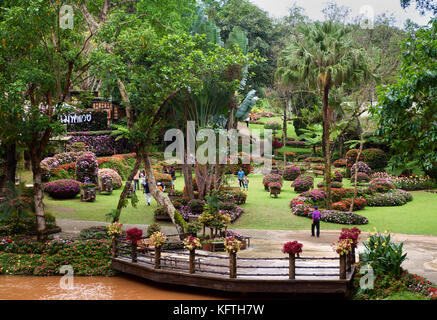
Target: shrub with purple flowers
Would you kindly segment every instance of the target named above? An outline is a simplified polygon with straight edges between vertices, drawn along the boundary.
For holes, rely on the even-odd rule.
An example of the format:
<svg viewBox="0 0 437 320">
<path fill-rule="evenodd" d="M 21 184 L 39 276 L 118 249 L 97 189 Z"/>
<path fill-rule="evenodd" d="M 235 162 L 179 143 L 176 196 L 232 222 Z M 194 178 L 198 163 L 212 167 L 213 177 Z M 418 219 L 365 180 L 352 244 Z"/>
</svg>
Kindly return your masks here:
<svg viewBox="0 0 437 320">
<path fill-rule="evenodd" d="M 98 174 L 98 167 L 99 169 L 98 161 L 92 153 L 85 153 L 77 159 L 76 164 L 76 180 L 82 182 L 87 178 L 93 183 L 97 184 Z"/>
<path fill-rule="evenodd" d="M 294 186 L 294 191 L 299 193 L 302 192 L 308 191 L 312 188 L 314 187 L 314 181 L 313 177 L 310 176 L 300 175 L 301 176 L 297 177 L 291 185 L 293 188 Z"/>
<path fill-rule="evenodd" d="M 287 166 L 283 171 L 282 175 L 284 180 L 287 181 L 294 181 L 300 174 L 301 176 L 301 170 L 299 167 L 293 166 Z"/>
<path fill-rule="evenodd" d="M 356 167 L 358 170 L 358 172 L 362 172 L 368 175 L 371 173 L 371 169 L 365 162 L 361 161 L 357 163 L 353 165 L 352 164 L 351 171 L 351 176 L 353 177 L 355 173 Z"/>
<path fill-rule="evenodd" d="M 269 183 L 273 182 L 277 182 L 281 184 L 282 186 L 283 179 L 281 175 L 275 174 L 269 174 L 263 177 L 263 183 L 266 191 L 267 189 L 268 191 L 268 187 Z"/>
<path fill-rule="evenodd" d="M 80 188 L 81 182 L 71 179 L 64 179 L 62 180 L 57 180 L 50 182 L 44 184 L 44 191 L 49 194 L 52 198 L 57 199 L 70 199 L 75 197 L 80 192 Z"/>
</svg>

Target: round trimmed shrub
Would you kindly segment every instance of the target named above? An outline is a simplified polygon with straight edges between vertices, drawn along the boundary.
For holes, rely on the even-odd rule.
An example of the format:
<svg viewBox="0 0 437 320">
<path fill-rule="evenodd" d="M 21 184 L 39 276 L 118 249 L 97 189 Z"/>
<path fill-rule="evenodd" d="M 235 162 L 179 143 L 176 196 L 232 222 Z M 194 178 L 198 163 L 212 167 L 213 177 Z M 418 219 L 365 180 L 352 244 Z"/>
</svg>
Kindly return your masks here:
<svg viewBox="0 0 437 320">
<path fill-rule="evenodd" d="M 343 176 L 341 172 L 337 170 L 335 170 L 333 174 L 332 180 L 338 182 L 342 182 L 343 178 Z"/>
<path fill-rule="evenodd" d="M 371 168 L 364 162 L 361 161 L 353 165 L 352 166 L 350 172 L 351 174 L 351 178 L 355 173 L 355 171 L 357 168 L 358 172 L 362 172 L 367 174 L 368 176 L 371 172 Z"/>
<path fill-rule="evenodd" d="M 299 167 L 293 166 L 287 166 L 283 171 L 283 172 L 282 176 L 284 180 L 289 181 L 294 181 L 297 177 L 301 175 L 301 170 Z"/>
<path fill-rule="evenodd" d="M 336 160 L 333 162 L 333 166 L 338 168 L 342 167 L 346 167 L 346 159 L 340 159 Z"/>
<path fill-rule="evenodd" d="M 81 182 L 71 179 L 63 179 L 61 180 L 57 180 L 50 182 L 44 184 L 44 191 L 49 194 L 52 198 L 57 199 L 71 199 L 75 197 L 80 192 L 80 188 Z"/>
<path fill-rule="evenodd" d="M 103 175 L 104 176 L 107 175 L 111 177 L 112 179 L 112 183 L 113 189 L 118 189 L 122 187 L 122 179 L 120 175 L 114 170 L 107 168 L 103 168 L 98 170 L 98 178 L 101 179 Z"/>
<path fill-rule="evenodd" d="M 386 167 L 388 162 L 387 159 L 386 153 L 382 150 L 377 148 L 371 148 L 363 151 L 364 159 L 364 161 L 368 164 L 370 168 L 374 170 L 377 169 L 382 169 Z"/>
<path fill-rule="evenodd" d="M 314 187 L 314 181 L 313 177 L 309 176 L 301 175 L 298 177 L 297 177 L 291 185 L 293 188 L 294 186 L 294 191 L 299 193 L 303 192 L 308 191 Z"/>
<path fill-rule="evenodd" d="M 76 162 L 76 180 L 84 183 L 86 179 L 93 183 L 97 184 L 98 176 L 98 166 L 99 168 L 98 162 L 94 155 L 90 153 L 86 153 L 79 157 Z"/>
<path fill-rule="evenodd" d="M 363 183 L 367 183 L 370 182 L 370 178 L 369 175 L 363 172 L 358 172 L 357 175 L 357 182 Z M 354 181 L 354 176 L 352 176 L 351 179 L 351 181 Z"/>
<path fill-rule="evenodd" d="M 269 174 L 265 176 L 264 176 L 263 180 L 263 184 L 265 188 L 265 190 L 268 190 L 268 187 L 269 183 L 273 182 L 277 182 L 281 184 L 281 186 L 283 182 L 283 178 L 281 175 L 275 174 Z"/>
</svg>

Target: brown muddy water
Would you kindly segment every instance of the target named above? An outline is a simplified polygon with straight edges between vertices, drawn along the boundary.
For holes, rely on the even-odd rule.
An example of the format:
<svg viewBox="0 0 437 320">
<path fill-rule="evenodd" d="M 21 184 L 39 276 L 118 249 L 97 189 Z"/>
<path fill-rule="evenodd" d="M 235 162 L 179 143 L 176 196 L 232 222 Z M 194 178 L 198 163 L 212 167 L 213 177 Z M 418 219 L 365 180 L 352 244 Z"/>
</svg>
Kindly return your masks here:
<svg viewBox="0 0 437 320">
<path fill-rule="evenodd" d="M 105 277 L 74 277 L 72 289 L 62 289 L 60 284 L 62 276 L 39 277 L 35 276 L 8 276 L 2 275 L 0 278 L 0 300 L 209 300 L 226 299 L 226 297 L 207 291 L 199 291 L 199 289 L 184 288 L 164 285 L 160 285 L 141 279 L 127 276 Z"/>
</svg>

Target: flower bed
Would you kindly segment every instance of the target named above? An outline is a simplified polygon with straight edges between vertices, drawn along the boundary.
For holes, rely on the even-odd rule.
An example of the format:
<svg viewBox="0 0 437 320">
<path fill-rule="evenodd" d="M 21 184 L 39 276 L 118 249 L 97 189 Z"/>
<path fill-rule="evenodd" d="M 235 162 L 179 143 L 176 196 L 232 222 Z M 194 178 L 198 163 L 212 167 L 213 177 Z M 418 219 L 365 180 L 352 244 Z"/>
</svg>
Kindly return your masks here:
<svg viewBox="0 0 437 320">
<path fill-rule="evenodd" d="M 64 179 L 62 180 L 57 180 L 50 182 L 44 184 L 44 192 L 48 193 L 52 198 L 57 199 L 71 199 L 75 197 L 80 192 L 80 188 L 81 182 L 71 179 Z"/>
<path fill-rule="evenodd" d="M 114 275 L 114 271 L 111 266 L 111 243 L 109 239 L 91 240 L 77 240 L 73 241 L 64 239 L 58 239 L 49 241 L 43 244 L 32 238 L 2 238 L 0 241 L 0 251 L 2 251 L 2 259 L 0 259 L 0 274 L 30 275 L 41 276 L 60 275 L 61 266 L 66 265 L 72 265 L 75 275 L 84 276 L 110 276 Z"/>
<path fill-rule="evenodd" d="M 396 188 L 394 184 L 391 181 L 391 180 L 384 178 L 376 178 L 370 181 L 369 189 L 379 193 L 383 193 L 387 192 Z"/>
<path fill-rule="evenodd" d="M 368 219 L 362 216 L 349 212 L 345 212 L 334 210 L 321 210 L 321 216 L 320 220 L 324 222 L 340 224 L 351 225 L 363 225 L 368 223 Z M 308 205 L 298 205 L 292 209 L 292 210 L 295 215 L 304 217 L 308 218 L 312 218 L 312 211 L 315 210 Z"/>
<path fill-rule="evenodd" d="M 352 199 L 343 199 L 342 201 L 336 202 L 332 204 L 332 209 L 340 211 L 345 211 L 343 212 L 349 211 L 351 205 Z M 353 211 L 358 211 L 363 209 L 366 205 L 366 199 L 362 198 L 359 198 L 354 200 L 354 204 Z"/>
<path fill-rule="evenodd" d="M 408 192 L 403 190 L 398 189 L 384 193 L 378 193 L 366 197 L 367 205 L 372 207 L 395 206 L 401 206 L 405 204 L 413 199 L 412 195 Z"/>
</svg>

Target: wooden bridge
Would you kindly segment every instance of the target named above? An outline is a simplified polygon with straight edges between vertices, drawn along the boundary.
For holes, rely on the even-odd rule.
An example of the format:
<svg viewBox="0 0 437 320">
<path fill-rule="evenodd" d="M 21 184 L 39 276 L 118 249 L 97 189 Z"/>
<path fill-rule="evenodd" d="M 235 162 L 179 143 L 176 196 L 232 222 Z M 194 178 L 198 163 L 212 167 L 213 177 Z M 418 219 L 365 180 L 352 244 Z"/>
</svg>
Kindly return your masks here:
<svg viewBox="0 0 437 320">
<path fill-rule="evenodd" d="M 172 284 L 216 290 L 225 292 L 254 293 L 283 293 L 306 294 L 333 294 L 347 296 L 350 290 L 354 273 L 353 262 L 354 258 L 350 257 L 343 259 L 339 257 L 298 257 L 291 259 L 291 257 L 271 258 L 246 258 L 234 257 L 234 261 L 229 255 L 208 253 L 197 249 L 195 253 L 184 250 L 166 250 L 151 248 L 144 250 L 124 240 L 114 240 L 113 247 L 112 267 L 118 271 L 161 283 Z"/>
</svg>

